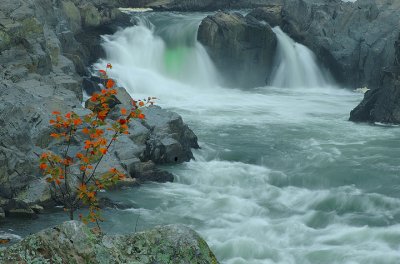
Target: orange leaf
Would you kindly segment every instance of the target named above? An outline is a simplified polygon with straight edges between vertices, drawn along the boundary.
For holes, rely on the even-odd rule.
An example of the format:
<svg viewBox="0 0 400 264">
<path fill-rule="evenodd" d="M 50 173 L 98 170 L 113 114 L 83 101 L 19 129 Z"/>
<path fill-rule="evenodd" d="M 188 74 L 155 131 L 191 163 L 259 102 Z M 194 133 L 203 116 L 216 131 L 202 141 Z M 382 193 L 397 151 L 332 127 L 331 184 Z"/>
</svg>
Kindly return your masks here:
<svg viewBox="0 0 400 264">
<path fill-rule="evenodd" d="M 104 155 L 107 153 L 107 149 L 105 148 L 100 148 L 100 152 Z"/>
<path fill-rule="evenodd" d="M 124 115 L 126 115 L 127 111 L 125 108 L 122 108 L 121 110 L 121 114 Z"/>
<path fill-rule="evenodd" d="M 111 79 L 109 79 L 106 84 L 106 87 L 110 89 L 110 88 L 114 87 L 115 83 L 115 81 Z"/>
<path fill-rule="evenodd" d="M 140 107 L 144 106 L 144 102 L 140 101 L 139 104 L 139 106 L 142 106 Z"/>
<path fill-rule="evenodd" d="M 45 170 L 47 168 L 47 164 L 45 163 L 41 163 L 39 167 L 41 168 L 39 169 Z"/>
<path fill-rule="evenodd" d="M 50 136 L 54 138 L 58 138 L 61 136 L 59 134 L 55 133 L 51 133 Z"/>
<path fill-rule="evenodd" d="M 141 114 L 138 115 L 139 120 L 140 119 L 144 119 L 145 117 L 145 115 L 141 113 Z"/>
<path fill-rule="evenodd" d="M 74 121 L 73 121 L 75 126 L 79 126 L 78 125 L 82 124 L 82 121 L 79 117 L 78 119 L 74 119 Z"/>
<path fill-rule="evenodd" d="M 67 118 L 71 118 L 71 112 L 69 112 L 64 116 Z"/>
<path fill-rule="evenodd" d="M 53 111 L 52 114 L 55 115 L 60 115 L 60 112 L 58 111 Z"/>
<path fill-rule="evenodd" d="M 5 238 L 7 239 L 0 239 L 0 244 L 6 244 L 10 242 L 12 240 Z"/>
</svg>

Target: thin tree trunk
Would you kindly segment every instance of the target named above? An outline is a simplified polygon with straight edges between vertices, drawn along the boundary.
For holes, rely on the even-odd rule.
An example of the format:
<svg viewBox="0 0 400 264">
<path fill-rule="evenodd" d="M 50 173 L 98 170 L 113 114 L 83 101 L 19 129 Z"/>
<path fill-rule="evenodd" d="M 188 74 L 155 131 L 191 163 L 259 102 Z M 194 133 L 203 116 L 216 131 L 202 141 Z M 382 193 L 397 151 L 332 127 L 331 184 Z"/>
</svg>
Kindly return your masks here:
<svg viewBox="0 0 400 264">
<path fill-rule="evenodd" d="M 69 214 L 70 220 L 74 220 L 74 210 L 71 208 L 70 207 Z"/>
</svg>

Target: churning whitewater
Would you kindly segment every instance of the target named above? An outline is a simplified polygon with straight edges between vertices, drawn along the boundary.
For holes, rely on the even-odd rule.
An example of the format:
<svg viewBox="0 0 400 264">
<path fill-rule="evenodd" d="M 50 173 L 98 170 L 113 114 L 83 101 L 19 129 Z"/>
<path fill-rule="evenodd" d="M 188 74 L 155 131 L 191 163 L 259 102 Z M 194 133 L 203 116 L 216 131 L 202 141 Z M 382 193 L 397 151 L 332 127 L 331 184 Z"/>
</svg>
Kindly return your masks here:
<svg viewBox="0 0 400 264">
<path fill-rule="evenodd" d="M 106 229 L 111 232 L 126 233 L 160 224 L 179 223 L 190 225 L 204 237 L 222 263 L 248 264 L 265 263 L 394 263 L 400 263 L 400 199 L 398 183 L 400 158 L 398 154 L 399 135 L 398 130 L 387 127 L 355 124 L 347 121 L 349 112 L 360 100 L 363 95 L 335 86 L 326 71 L 319 67 L 312 52 L 304 46 L 294 42 L 279 28 L 273 29 L 278 38 L 278 50 L 269 86 L 244 90 L 239 87 L 221 87 L 222 80 L 203 46 L 196 41 L 197 28 L 207 13 L 170 13 L 164 12 L 135 15 L 139 25 L 124 29 L 111 36 L 104 36 L 104 47 L 108 58 L 98 62 L 99 69 L 109 62 L 114 66 L 109 74 L 135 98 L 158 97 L 160 106 L 179 112 L 198 136 L 202 148 L 194 152 L 196 160 L 184 164 L 166 168 L 176 175 L 174 183 L 150 184 L 137 188 L 111 193 L 112 199 L 136 202 L 135 208 L 124 210 L 105 210 Z M 57 214 L 51 214 L 45 222 L 58 221 Z"/>
<path fill-rule="evenodd" d="M 110 62 L 115 66 L 111 74 L 135 98 L 158 96 L 160 104 L 181 114 L 199 137 L 202 149 L 195 153 L 196 161 L 169 168 L 176 176 L 176 183 L 154 184 L 117 194 L 118 198 L 135 201 L 140 208 L 109 213 L 112 218 L 110 229 L 121 233 L 140 215 L 138 227 L 144 228 L 158 224 L 175 223 L 188 224 L 204 236 L 222 263 L 397 263 L 400 256 L 400 203 L 397 186 L 393 184 L 397 179 L 400 160 L 395 148 L 398 138 L 396 130 L 382 127 L 354 124 L 347 121 L 348 113 L 360 99 L 362 95 L 334 86 L 328 75 L 318 67 L 312 52 L 304 46 L 296 43 L 278 28 L 273 29 L 278 38 L 278 50 L 270 86 L 249 90 L 242 90 L 238 87 L 220 87 L 220 77 L 203 46 L 196 41 L 197 28 L 205 14 L 150 13 L 142 16 L 138 25 L 105 37 L 106 60 L 98 63 Z"/>
</svg>

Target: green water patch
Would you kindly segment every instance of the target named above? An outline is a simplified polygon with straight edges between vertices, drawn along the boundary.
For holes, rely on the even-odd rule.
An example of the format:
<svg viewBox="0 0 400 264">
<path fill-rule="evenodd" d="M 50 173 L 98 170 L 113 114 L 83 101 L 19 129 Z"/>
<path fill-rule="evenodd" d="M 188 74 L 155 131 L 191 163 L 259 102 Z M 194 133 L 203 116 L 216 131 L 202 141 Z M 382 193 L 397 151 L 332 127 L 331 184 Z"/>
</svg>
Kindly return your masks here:
<svg viewBox="0 0 400 264">
<path fill-rule="evenodd" d="M 175 77 L 180 77 L 183 75 L 185 68 L 190 49 L 186 47 L 178 47 L 171 49 L 167 49 L 164 54 L 164 63 L 165 69 L 168 75 Z"/>
</svg>

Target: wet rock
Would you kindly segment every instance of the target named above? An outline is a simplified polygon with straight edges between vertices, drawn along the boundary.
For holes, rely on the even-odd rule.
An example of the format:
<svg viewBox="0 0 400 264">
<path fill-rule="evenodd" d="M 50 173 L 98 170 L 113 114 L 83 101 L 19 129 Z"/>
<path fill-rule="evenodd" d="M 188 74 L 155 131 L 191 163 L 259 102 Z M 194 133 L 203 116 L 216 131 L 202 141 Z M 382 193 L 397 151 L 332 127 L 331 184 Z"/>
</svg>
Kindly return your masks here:
<svg viewBox="0 0 400 264">
<path fill-rule="evenodd" d="M 125 209 L 138 208 L 138 206 L 134 203 L 130 201 L 115 201 L 107 197 L 101 197 L 99 200 L 99 204 L 100 208 L 111 208 L 123 210 Z"/>
<path fill-rule="evenodd" d="M 391 68 L 384 71 L 384 77 L 382 83 L 378 89 L 368 91 L 365 95 L 361 103 L 354 109 L 350 112 L 350 120 L 357 122 L 376 122 L 398 124 L 400 123 L 400 35 L 394 46 L 395 50 L 395 58 L 393 66 Z"/>
<path fill-rule="evenodd" d="M 8 201 L 8 202 L 3 208 L 7 217 L 27 218 L 36 218 L 37 216 L 34 210 L 30 208 L 30 206 L 26 203 L 22 201 L 14 199 L 12 199 Z"/>
<path fill-rule="evenodd" d="M 260 21 L 263 21 L 267 23 L 272 27 L 278 26 L 282 25 L 283 21 L 282 16 L 282 5 L 274 5 L 270 6 L 257 8 L 250 12 L 249 15 L 255 18 Z"/>
<path fill-rule="evenodd" d="M 141 183 L 152 181 L 153 182 L 158 182 L 162 183 L 167 182 L 171 182 L 175 179 L 174 178 L 173 174 L 169 173 L 169 172 L 158 169 L 155 164 L 151 161 L 146 161 L 148 162 L 139 162 L 135 163 L 133 167 L 131 168 L 130 173 L 131 177 L 135 178 Z"/>
<path fill-rule="evenodd" d="M 207 49 L 213 61 L 226 80 L 229 85 L 244 87 L 253 87 L 265 85 L 266 79 L 272 69 L 275 50 L 276 50 L 277 40 L 276 36 L 269 25 L 261 22 L 250 15 L 245 17 L 238 13 L 232 13 L 218 12 L 218 13 L 207 17 L 202 22 L 198 31 L 198 39 Z"/>
<path fill-rule="evenodd" d="M 5 212 L 3 208 L 1 206 L 0 209 L 0 219 L 4 219 L 5 217 Z"/>
<path fill-rule="evenodd" d="M 199 148 L 197 141 L 197 137 L 189 127 L 185 124 L 180 116 L 174 112 L 166 111 L 157 106 L 151 106 L 143 110 L 143 112 L 146 116 L 144 124 L 151 132 L 149 138 L 146 142 L 146 149 L 141 158 L 144 161 L 151 160 L 158 164 L 162 164 L 181 163 L 193 159 L 193 155 L 191 151 L 192 148 Z"/>
<path fill-rule="evenodd" d="M 67 261 L 71 263 L 173 263 L 210 264 L 218 264 L 217 259 L 204 240 L 194 231 L 185 226 L 177 225 L 162 226 L 146 231 L 133 234 L 112 236 L 92 233 L 89 229 L 80 222 L 70 221 L 53 228 L 46 229 L 36 234 L 30 236 L 0 252 L 0 262 L 5 263 L 45 263 L 49 262 L 60 263 Z"/>
</svg>

